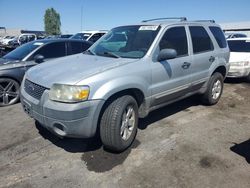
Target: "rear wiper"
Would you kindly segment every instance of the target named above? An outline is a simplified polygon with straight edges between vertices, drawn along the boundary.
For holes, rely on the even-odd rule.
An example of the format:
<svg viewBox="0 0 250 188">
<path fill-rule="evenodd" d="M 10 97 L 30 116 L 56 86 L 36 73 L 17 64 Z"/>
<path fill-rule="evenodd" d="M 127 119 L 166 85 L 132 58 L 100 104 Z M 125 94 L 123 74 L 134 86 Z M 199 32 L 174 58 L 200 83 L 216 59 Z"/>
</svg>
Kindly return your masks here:
<svg viewBox="0 0 250 188">
<path fill-rule="evenodd" d="M 120 56 L 116 54 L 115 54 L 112 52 L 103 52 L 104 55 L 108 55 L 108 56 L 116 58 L 120 58 Z"/>
<path fill-rule="evenodd" d="M 95 53 L 90 50 L 85 50 L 87 51 L 83 52 L 85 54 L 96 55 Z"/>
</svg>

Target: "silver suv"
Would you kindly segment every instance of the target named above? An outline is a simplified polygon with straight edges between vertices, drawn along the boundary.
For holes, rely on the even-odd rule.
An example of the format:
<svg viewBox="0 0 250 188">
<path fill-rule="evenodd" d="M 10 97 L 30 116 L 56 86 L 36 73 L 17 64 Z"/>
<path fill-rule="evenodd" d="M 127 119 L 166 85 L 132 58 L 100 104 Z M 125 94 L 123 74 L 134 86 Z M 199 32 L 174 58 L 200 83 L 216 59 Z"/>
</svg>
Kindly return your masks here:
<svg viewBox="0 0 250 188">
<path fill-rule="evenodd" d="M 21 101 L 24 111 L 46 128 L 60 137 L 78 137 L 82 138 L 91 137 L 98 133 L 105 147 L 115 151 L 122 151 L 129 147 L 135 138 L 137 132 L 138 118 L 143 118 L 151 111 L 194 94 L 199 94 L 205 104 L 212 105 L 217 103 L 222 93 L 224 79 L 228 71 L 229 49 L 223 33 L 218 25 L 211 21 L 187 21 L 185 17 L 176 21 L 165 18 L 164 20 L 159 19 L 147 20 L 139 24 L 116 27 L 106 34 L 85 53 L 58 59 L 31 68 L 26 74 L 21 87 Z"/>
</svg>

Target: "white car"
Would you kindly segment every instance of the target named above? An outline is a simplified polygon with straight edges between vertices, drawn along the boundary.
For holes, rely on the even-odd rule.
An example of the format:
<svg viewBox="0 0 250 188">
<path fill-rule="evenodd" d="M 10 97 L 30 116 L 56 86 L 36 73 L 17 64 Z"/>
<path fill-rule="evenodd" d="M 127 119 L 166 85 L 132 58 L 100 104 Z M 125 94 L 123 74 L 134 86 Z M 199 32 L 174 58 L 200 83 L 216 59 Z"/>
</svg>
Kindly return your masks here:
<svg viewBox="0 0 250 188">
<path fill-rule="evenodd" d="M 105 30 L 99 30 L 97 31 L 84 31 L 77 33 L 71 37 L 69 38 L 74 39 L 79 39 L 89 41 L 94 43 L 105 34 L 108 32 Z"/>
<path fill-rule="evenodd" d="M 230 58 L 229 62 L 230 64 L 230 68 L 227 77 L 246 77 L 250 82 L 250 38 L 236 38 L 232 39 L 227 39 L 230 50 Z"/>
<path fill-rule="evenodd" d="M 8 45 L 9 42 L 16 39 L 16 37 L 14 36 L 5 36 L 1 41 L 2 45 Z"/>
</svg>

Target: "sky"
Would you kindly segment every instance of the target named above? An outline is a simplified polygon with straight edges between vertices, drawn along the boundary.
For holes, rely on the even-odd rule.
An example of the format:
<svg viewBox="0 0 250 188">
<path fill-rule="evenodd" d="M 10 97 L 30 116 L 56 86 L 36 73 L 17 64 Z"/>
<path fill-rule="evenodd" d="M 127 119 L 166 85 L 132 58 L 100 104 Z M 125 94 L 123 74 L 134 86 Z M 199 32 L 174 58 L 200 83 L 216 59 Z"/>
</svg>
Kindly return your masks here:
<svg viewBox="0 0 250 188">
<path fill-rule="evenodd" d="M 152 19 L 152 18 L 184 16 L 191 20 L 204 19 L 212 19 L 219 23 L 231 22 L 250 21 L 250 13 L 249 9 L 250 5 L 250 0 L 173 0 L 94 0 L 0 0 L 0 27 L 25 29 L 30 30 L 44 30 L 44 23 L 43 19 L 46 9 L 52 7 L 60 14 L 61 20 L 61 33 L 75 33 L 81 30 L 95 30 L 110 29 L 114 27 L 126 24 L 137 23 L 145 19 Z"/>
</svg>

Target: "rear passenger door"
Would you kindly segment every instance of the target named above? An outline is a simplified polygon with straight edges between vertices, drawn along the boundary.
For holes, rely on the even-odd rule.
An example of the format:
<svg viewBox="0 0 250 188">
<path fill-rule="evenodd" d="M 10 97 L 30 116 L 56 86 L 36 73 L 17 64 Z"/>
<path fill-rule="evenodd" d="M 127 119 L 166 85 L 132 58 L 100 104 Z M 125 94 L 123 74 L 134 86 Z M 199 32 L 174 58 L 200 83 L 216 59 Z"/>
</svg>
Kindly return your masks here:
<svg viewBox="0 0 250 188">
<path fill-rule="evenodd" d="M 165 32 L 160 41 L 158 45 L 158 51 L 165 49 L 175 49 L 177 52 L 177 57 L 173 59 L 166 60 L 161 62 L 154 62 L 152 65 L 152 96 L 153 94 L 152 102 L 151 106 L 159 105 L 166 102 L 176 99 L 188 93 L 191 84 L 191 80 L 190 76 L 192 76 L 190 70 L 191 65 L 192 67 L 192 59 L 189 54 L 189 50 L 187 36 L 187 31 L 185 26 L 173 26 L 175 27 L 168 28 Z M 159 52 L 155 53 L 159 55 Z"/>
<path fill-rule="evenodd" d="M 189 26 L 190 35 L 192 47 L 193 61 L 193 63 L 191 67 L 192 75 L 192 85 L 194 90 L 196 90 L 203 86 L 204 82 L 205 83 L 209 76 L 209 69 L 217 56 L 214 51 L 214 46 L 212 41 L 208 33 L 207 28 L 206 30 L 203 26 L 199 26 L 195 25 L 193 26 Z"/>
</svg>

